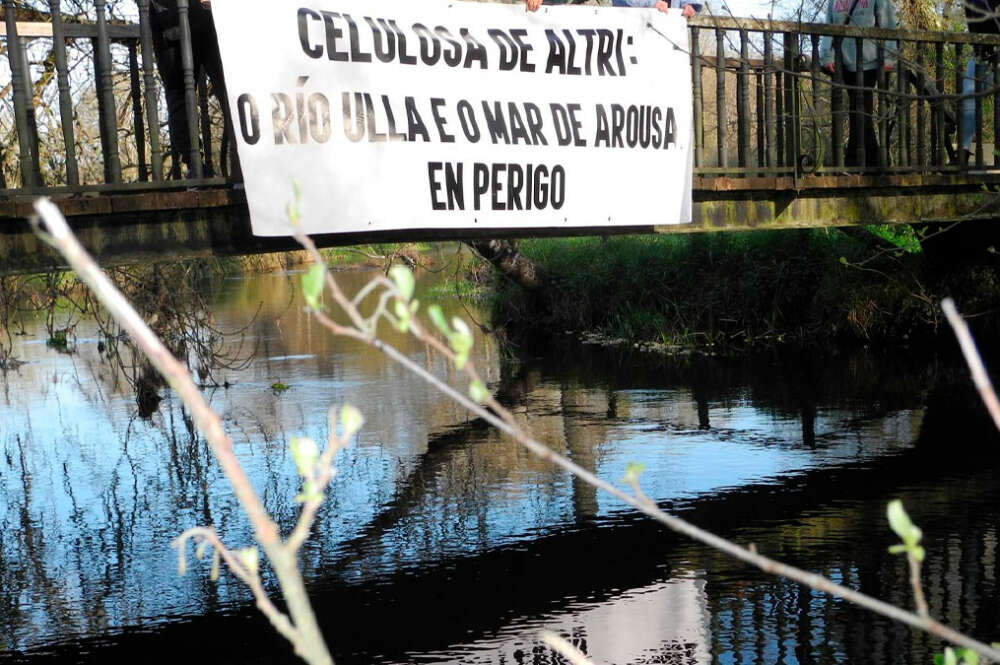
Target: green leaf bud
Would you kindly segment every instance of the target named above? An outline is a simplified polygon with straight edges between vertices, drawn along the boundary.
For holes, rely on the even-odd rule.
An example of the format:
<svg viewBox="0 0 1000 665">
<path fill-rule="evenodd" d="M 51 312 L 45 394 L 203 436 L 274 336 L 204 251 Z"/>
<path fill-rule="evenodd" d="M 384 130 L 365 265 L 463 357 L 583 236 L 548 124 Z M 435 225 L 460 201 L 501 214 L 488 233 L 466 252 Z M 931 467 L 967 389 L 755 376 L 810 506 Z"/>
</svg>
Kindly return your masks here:
<svg viewBox="0 0 1000 665">
<path fill-rule="evenodd" d="M 489 394 L 486 388 L 479 380 L 471 382 L 469 389 L 469 395 L 476 403 L 483 404 L 488 400 Z"/>
<path fill-rule="evenodd" d="M 397 321 L 397 327 L 401 333 L 407 333 L 410 325 L 410 311 L 405 304 L 397 299 L 394 304 L 394 311 Z"/>
<path fill-rule="evenodd" d="M 310 438 L 304 437 L 293 437 L 290 442 L 290 448 L 293 459 L 296 465 L 298 474 L 303 477 L 308 477 L 312 475 L 320 454 L 319 449 L 315 441 Z"/>
<path fill-rule="evenodd" d="M 626 469 L 623 477 L 623 481 L 631 485 L 638 483 L 641 474 L 645 468 L 645 464 L 630 462 L 626 465 Z"/>
<path fill-rule="evenodd" d="M 433 304 L 428 307 L 428 314 L 431 320 L 442 334 L 443 335 L 450 338 L 452 332 L 448 325 L 440 305 Z"/>
<path fill-rule="evenodd" d="M 259 554 L 258 549 L 254 546 L 238 550 L 238 555 L 240 560 L 243 565 L 251 574 L 256 575 L 259 569 Z"/>
<path fill-rule="evenodd" d="M 320 311 L 321 307 L 320 300 L 323 291 L 325 268 L 320 264 L 313 264 L 310 268 L 301 278 L 304 299 L 308 307 L 314 311 Z"/>
<path fill-rule="evenodd" d="M 350 405 L 346 404 L 341 408 L 340 417 L 345 437 L 349 437 L 354 435 L 360 430 L 364 423 L 364 418 L 361 412 L 356 408 Z"/>
<path fill-rule="evenodd" d="M 394 283 L 399 293 L 399 297 L 404 301 L 409 302 L 414 294 L 415 288 L 415 279 L 411 270 L 403 265 L 396 265 L 391 268 L 389 272 L 389 276 Z"/>
</svg>

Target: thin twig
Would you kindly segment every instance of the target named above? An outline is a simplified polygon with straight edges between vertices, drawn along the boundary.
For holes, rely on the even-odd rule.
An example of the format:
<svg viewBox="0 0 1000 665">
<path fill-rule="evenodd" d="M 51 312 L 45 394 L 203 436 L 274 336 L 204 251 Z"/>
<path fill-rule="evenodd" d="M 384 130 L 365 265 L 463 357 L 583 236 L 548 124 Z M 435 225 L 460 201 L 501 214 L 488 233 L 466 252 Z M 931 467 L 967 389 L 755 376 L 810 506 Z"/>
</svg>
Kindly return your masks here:
<svg viewBox="0 0 1000 665">
<path fill-rule="evenodd" d="M 787 578 L 819 591 L 838 597 L 899 622 L 927 632 L 954 644 L 968 648 L 995 662 L 1000 662 L 1000 651 L 941 623 L 927 616 L 922 616 L 835 583 L 827 578 L 760 555 L 755 548 L 745 548 L 662 510 L 635 485 L 636 495 L 628 494 L 534 439 L 514 421 L 513 415 L 490 397 L 487 403 L 488 409 L 472 400 L 381 339 L 336 324 L 323 313 L 316 313 L 317 320 L 335 334 L 343 334 L 371 345 L 477 416 L 509 436 L 538 457 L 556 465 L 596 488 L 602 490 L 673 530 L 771 574 Z M 410 329 L 417 339 L 432 346 L 453 362 L 455 357 L 453 352 L 422 327 L 414 325 Z M 321 265 L 324 261 L 312 241 L 302 235 L 304 245 Z M 351 303 L 337 288 L 333 296 L 341 307 L 351 308 Z M 361 319 L 360 314 L 347 309 L 346 313 L 354 320 Z M 468 363 L 466 370 L 476 380 L 480 380 Z M 327 283 L 335 280 L 327 270 Z"/>
<path fill-rule="evenodd" d="M 59 210 L 48 199 L 40 198 L 33 204 L 37 215 L 30 220 L 37 234 L 61 254 L 164 377 L 190 412 L 197 426 L 206 439 L 254 529 L 255 537 L 273 567 L 294 625 L 291 641 L 296 653 L 308 662 L 318 665 L 332 665 L 333 661 L 323 639 L 310 604 L 298 566 L 295 551 L 288 548 L 281 541 L 278 528 L 268 514 L 234 452 L 232 441 L 223 428 L 220 418 L 207 403 L 185 367 L 169 351 L 79 243 Z"/>
<path fill-rule="evenodd" d="M 540 639 L 549 646 L 563 656 L 573 665 L 593 665 L 592 661 L 585 656 L 582 652 L 558 634 L 548 630 L 541 630 L 539 634 Z"/>
<path fill-rule="evenodd" d="M 908 551 L 907 558 L 909 565 L 910 576 L 909 578 L 914 597 L 918 615 L 925 619 L 929 619 L 929 609 L 922 587 L 920 573 L 921 563 Z"/>
<path fill-rule="evenodd" d="M 293 643 L 296 638 L 295 628 L 287 616 L 278 610 L 267 595 L 257 572 L 247 569 L 243 562 L 227 548 L 218 536 L 217 532 L 212 527 L 194 527 L 185 531 L 172 541 L 171 545 L 179 549 L 179 556 L 185 556 L 184 549 L 186 541 L 190 539 L 196 542 L 207 541 L 216 550 L 231 572 L 242 580 L 251 590 L 255 598 L 257 606 L 280 634 Z"/>
<path fill-rule="evenodd" d="M 969 367 L 974 384 L 979 392 L 983 402 L 996 427 L 1000 430 L 1000 403 L 977 348 L 974 340 L 965 321 L 958 312 L 954 302 L 950 297 L 942 301 L 942 309 L 954 331 L 966 361 Z"/>
</svg>

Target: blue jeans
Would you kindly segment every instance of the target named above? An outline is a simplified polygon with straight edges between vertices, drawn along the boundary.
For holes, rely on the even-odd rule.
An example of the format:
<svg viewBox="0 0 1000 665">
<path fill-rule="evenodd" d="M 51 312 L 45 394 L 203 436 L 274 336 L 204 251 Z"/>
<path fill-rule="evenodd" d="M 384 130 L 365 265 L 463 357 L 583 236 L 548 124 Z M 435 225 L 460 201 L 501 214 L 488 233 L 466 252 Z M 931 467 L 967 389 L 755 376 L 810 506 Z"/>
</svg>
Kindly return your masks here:
<svg viewBox="0 0 1000 665">
<path fill-rule="evenodd" d="M 969 150 L 975 131 L 975 98 L 971 96 L 961 99 L 962 128 L 961 147 Z M 976 70 L 977 62 L 976 58 L 970 58 L 967 64 L 966 74 L 962 80 L 962 95 L 971 95 L 975 94 Z M 993 85 L 994 78 L 992 68 L 985 63 L 981 63 L 983 75 L 980 85 L 980 90 Z"/>
</svg>

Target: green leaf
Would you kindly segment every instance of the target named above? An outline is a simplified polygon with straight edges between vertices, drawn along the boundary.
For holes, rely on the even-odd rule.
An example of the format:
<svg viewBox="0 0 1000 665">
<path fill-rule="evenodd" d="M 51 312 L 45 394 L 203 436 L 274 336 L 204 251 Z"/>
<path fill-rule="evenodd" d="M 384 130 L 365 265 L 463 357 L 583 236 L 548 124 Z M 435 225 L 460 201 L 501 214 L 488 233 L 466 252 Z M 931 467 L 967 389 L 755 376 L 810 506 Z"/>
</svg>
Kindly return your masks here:
<svg viewBox="0 0 1000 665">
<path fill-rule="evenodd" d="M 251 574 L 256 575 L 259 568 L 259 553 L 257 548 L 253 546 L 239 550 L 237 553 L 242 564 Z"/>
<path fill-rule="evenodd" d="M 934 665 L 944 665 L 945 660 L 944 655 L 940 653 L 935 653 L 933 659 Z"/>
<path fill-rule="evenodd" d="M 848 265 L 848 262 L 846 257 L 842 256 L 840 257 L 839 258 L 839 262 L 843 265 Z"/>
<path fill-rule="evenodd" d="M 446 321 L 444 314 L 440 306 L 436 304 L 433 304 L 428 307 L 428 314 L 431 320 L 442 334 L 446 337 L 450 338 L 452 332 Z"/>
<path fill-rule="evenodd" d="M 364 418 L 361 412 L 356 408 L 350 405 L 346 404 L 342 406 L 340 413 L 340 419 L 343 429 L 345 438 L 352 436 L 360 430 L 364 423 Z"/>
<path fill-rule="evenodd" d="M 641 474 L 645 468 L 645 464 L 630 462 L 626 465 L 626 469 L 623 477 L 623 481 L 631 485 L 638 483 Z"/>
<path fill-rule="evenodd" d="M 401 299 L 407 302 L 411 300 L 415 290 L 415 279 L 411 270 L 403 265 L 396 265 L 391 268 L 389 272 L 390 277 L 396 286 Z"/>
<path fill-rule="evenodd" d="M 896 544 L 888 547 L 888 552 L 892 554 L 899 554 L 906 553 L 907 549 L 906 545 L 902 544 Z"/>
<path fill-rule="evenodd" d="M 410 324 L 410 311 L 404 302 L 397 300 L 394 303 L 394 312 L 396 316 L 397 326 L 400 332 L 404 334 L 408 332 Z"/>
<path fill-rule="evenodd" d="M 972 650 L 967 648 L 956 648 L 955 651 L 959 659 L 966 665 L 979 665 L 979 654 Z"/>
<path fill-rule="evenodd" d="M 895 533 L 907 544 L 914 544 L 919 541 L 920 535 L 919 531 L 912 522 L 906 512 L 901 501 L 897 499 L 889 502 L 887 508 L 887 515 L 890 526 Z"/>
<path fill-rule="evenodd" d="M 298 474 L 303 477 L 307 477 L 311 476 L 318 460 L 320 454 L 318 446 L 315 441 L 307 437 L 292 437 L 290 443 L 290 448 L 293 459 L 296 465 Z"/>
<path fill-rule="evenodd" d="M 322 295 L 324 282 L 325 270 L 324 266 L 314 263 L 307 272 L 301 278 L 301 282 L 303 290 L 303 296 L 308 307 L 314 311 L 321 311 L 320 299 Z"/>
<path fill-rule="evenodd" d="M 289 386 L 279 381 L 271 384 L 271 389 L 276 392 L 283 392 L 288 390 Z"/>
<path fill-rule="evenodd" d="M 453 317 L 452 322 L 454 330 L 448 337 L 450 345 L 455 354 L 455 364 L 457 369 L 463 369 L 468 359 L 469 352 L 473 345 L 473 339 L 471 331 L 465 322 L 457 317 Z"/>
<path fill-rule="evenodd" d="M 909 552 L 918 563 L 922 563 L 925 557 L 925 550 L 922 546 L 916 545 L 910 548 Z"/>
<path fill-rule="evenodd" d="M 476 380 L 471 383 L 469 389 L 469 395 L 477 403 L 482 404 L 486 402 L 489 396 L 488 391 L 480 381 Z"/>
</svg>

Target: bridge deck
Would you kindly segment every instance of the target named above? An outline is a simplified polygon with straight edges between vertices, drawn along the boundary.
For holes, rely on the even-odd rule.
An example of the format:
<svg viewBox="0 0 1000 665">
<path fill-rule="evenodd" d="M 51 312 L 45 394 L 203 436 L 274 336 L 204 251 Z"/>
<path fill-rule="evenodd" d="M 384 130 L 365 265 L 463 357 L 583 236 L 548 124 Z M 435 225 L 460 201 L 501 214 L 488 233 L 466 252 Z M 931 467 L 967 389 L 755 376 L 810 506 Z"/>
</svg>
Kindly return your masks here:
<svg viewBox="0 0 1000 665">
<path fill-rule="evenodd" d="M 689 20 L 695 122 L 693 225 L 576 229 L 571 233 L 666 232 L 793 228 L 995 217 L 1000 179 L 1000 152 L 994 148 L 1000 129 L 1000 35 L 907 31 L 702 16 Z M 54 13 L 25 16 L 12 0 L 2 0 L 5 13 L 9 84 L 0 79 L 0 93 L 13 104 L 12 140 L 19 148 L 0 154 L 0 273 L 38 268 L 53 260 L 27 232 L 31 198 L 41 194 L 55 198 L 91 248 L 105 261 L 169 254 L 239 253 L 288 248 L 289 242 L 250 236 L 244 195 L 231 175 L 232 149 L 223 136 L 222 115 L 204 80 L 196 80 L 196 93 L 186 98 L 192 133 L 191 179 L 180 178 L 181 156 L 168 148 L 160 86 L 153 65 L 147 0 L 138 0 L 139 24 L 115 21 L 101 1 L 90 16 L 64 17 L 54 1 Z M 899 52 L 891 72 L 881 70 L 872 91 L 872 109 L 865 108 L 863 90 L 840 75 L 830 78 L 820 74 L 820 38 L 830 37 L 839 64 L 844 41 L 873 39 L 884 54 L 891 46 Z M 324 236 L 323 244 L 469 236 L 471 231 Z M 862 130 L 870 122 L 879 136 L 878 155 L 867 155 L 862 141 L 852 155 L 843 147 L 848 134 Z M 973 136 L 967 161 L 958 150 L 963 133 Z M 568 234 L 562 228 L 531 233 Z M 975 76 L 965 74 L 970 58 Z M 93 71 L 81 84 L 80 71 Z"/>
</svg>

